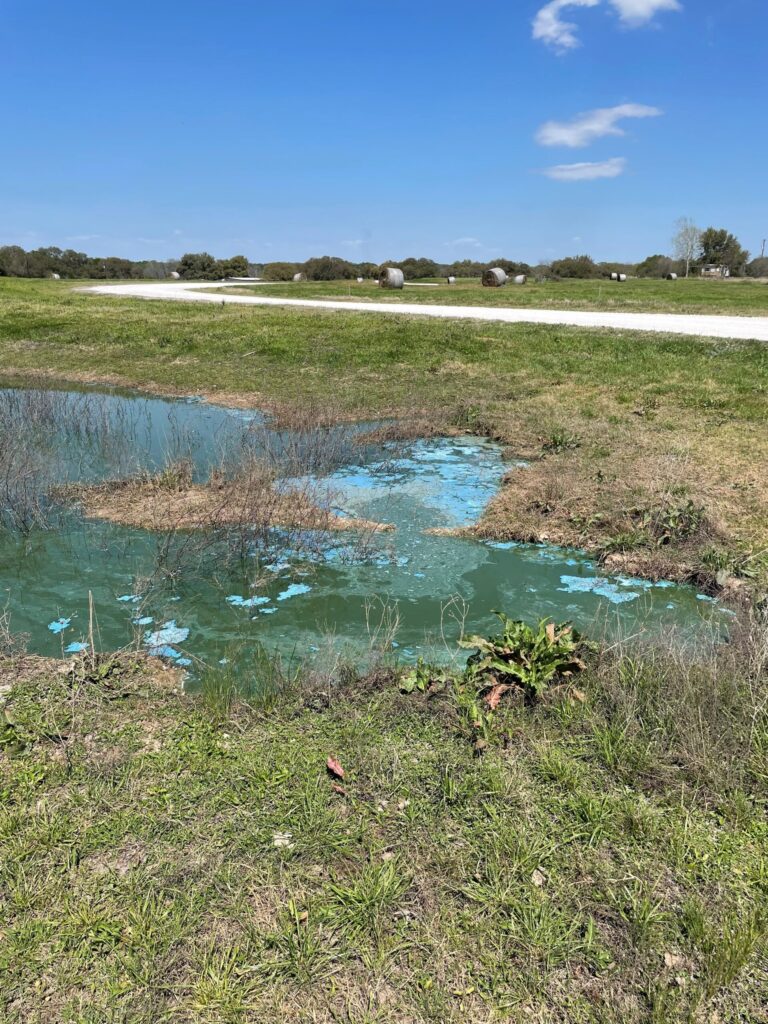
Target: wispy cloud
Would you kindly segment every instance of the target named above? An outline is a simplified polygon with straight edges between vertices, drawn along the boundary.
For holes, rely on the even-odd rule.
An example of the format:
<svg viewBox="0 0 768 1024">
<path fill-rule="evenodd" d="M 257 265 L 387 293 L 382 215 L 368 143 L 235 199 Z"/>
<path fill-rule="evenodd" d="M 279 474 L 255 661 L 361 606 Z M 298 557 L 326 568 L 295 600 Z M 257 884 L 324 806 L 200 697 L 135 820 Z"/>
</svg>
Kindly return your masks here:
<svg viewBox="0 0 768 1024">
<path fill-rule="evenodd" d="M 626 170 L 627 162 L 625 158 L 618 157 L 602 162 L 585 162 L 552 166 L 542 171 L 544 175 L 556 181 L 571 182 L 613 178 L 620 176 Z"/>
<path fill-rule="evenodd" d="M 597 139 L 607 136 L 622 136 L 626 134 L 617 122 L 629 118 L 646 118 L 659 116 L 663 113 L 659 108 L 638 104 L 628 103 L 609 108 L 601 108 L 581 113 L 570 121 L 564 122 L 548 121 L 538 129 L 535 138 L 539 144 L 545 146 L 564 146 L 574 148 L 584 147 Z"/>
<path fill-rule="evenodd" d="M 561 55 L 581 45 L 577 33 L 578 25 L 563 19 L 562 14 L 570 8 L 592 8 L 600 5 L 604 0 L 550 0 L 537 13 L 533 21 L 533 38 L 543 42 Z M 668 11 L 678 11 L 683 9 L 679 0 L 607 0 L 625 26 L 631 28 L 637 28 L 650 22 L 657 13 Z"/>
<path fill-rule="evenodd" d="M 565 21 L 561 18 L 561 12 L 570 7 L 597 7 L 602 0 L 551 0 L 537 12 L 533 22 L 533 38 L 539 40 L 563 53 L 580 45 L 576 32 L 577 26 L 573 23 Z"/>
<path fill-rule="evenodd" d="M 365 240 L 363 239 L 353 239 L 349 240 L 342 240 L 341 244 L 345 246 L 356 248 L 362 246 Z"/>
<path fill-rule="evenodd" d="M 482 248 L 482 242 L 477 238 L 469 236 L 465 236 L 443 243 L 448 247 L 465 247 Z"/>
<path fill-rule="evenodd" d="M 67 236 L 67 241 L 89 241 L 97 239 L 102 236 L 99 234 L 78 234 L 80 235 Z"/>
</svg>

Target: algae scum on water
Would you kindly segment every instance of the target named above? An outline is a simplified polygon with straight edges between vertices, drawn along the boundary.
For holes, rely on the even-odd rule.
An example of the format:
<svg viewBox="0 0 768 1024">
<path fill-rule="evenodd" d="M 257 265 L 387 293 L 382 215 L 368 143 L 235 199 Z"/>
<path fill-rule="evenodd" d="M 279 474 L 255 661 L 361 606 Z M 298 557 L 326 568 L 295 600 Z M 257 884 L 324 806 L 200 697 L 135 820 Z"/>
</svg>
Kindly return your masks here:
<svg viewBox="0 0 768 1024">
<path fill-rule="evenodd" d="M 262 646 L 302 660 L 346 654 L 361 659 L 374 644 L 390 643 L 403 661 L 422 657 L 443 661 L 459 656 L 456 642 L 462 631 L 479 634 L 493 629 L 496 608 L 515 618 L 571 620 L 582 629 L 629 636 L 675 628 L 684 639 L 721 626 L 723 611 L 688 587 L 600 574 L 594 562 L 579 554 L 545 546 L 464 539 L 432 532 L 474 524 L 510 469 L 501 448 L 488 440 L 467 436 L 381 443 L 366 436 L 375 423 L 275 429 L 264 415 L 187 400 L 169 400 L 119 392 L 98 393 L 9 387 L 0 390 L 0 425 L 3 429 L 0 553 L 0 605 L 8 606 L 13 630 L 27 634 L 31 651 L 49 655 L 79 653 L 89 642 L 92 601 L 95 642 L 105 651 L 136 642 L 152 653 L 193 669 Z M 297 496 L 331 516 L 359 521 L 360 530 L 310 529 L 269 519 L 269 513 L 237 523 L 211 518 L 207 529 L 182 529 L 169 512 L 149 530 L 86 517 L 78 503 L 61 497 L 60 485 L 152 479 L 173 491 L 182 466 L 192 487 L 236 473 L 242 464 L 258 465 L 284 507 Z M 184 492 L 176 490 L 171 510 L 184 503 Z"/>
</svg>

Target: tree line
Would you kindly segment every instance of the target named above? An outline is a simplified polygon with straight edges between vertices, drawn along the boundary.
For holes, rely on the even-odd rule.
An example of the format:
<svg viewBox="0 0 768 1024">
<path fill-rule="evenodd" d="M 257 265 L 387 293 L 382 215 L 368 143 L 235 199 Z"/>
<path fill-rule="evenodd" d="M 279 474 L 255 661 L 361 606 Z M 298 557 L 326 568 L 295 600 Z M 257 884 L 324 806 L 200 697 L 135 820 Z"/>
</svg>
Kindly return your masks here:
<svg viewBox="0 0 768 1024">
<path fill-rule="evenodd" d="M 678 222 L 670 255 L 654 254 L 639 263 L 595 262 L 589 255 L 576 255 L 533 266 L 526 263 L 499 258 L 488 261 L 465 260 L 443 263 L 424 257 L 387 261 L 383 264 L 350 261 L 338 256 L 313 257 L 303 262 L 252 263 L 242 254 L 219 260 L 207 252 L 183 254 L 179 260 L 130 260 L 119 257 L 92 257 L 74 250 L 49 247 L 26 251 L 18 246 L 0 246 L 0 276 L 38 278 L 56 276 L 72 279 L 162 279 L 173 276 L 191 280 L 220 280 L 224 278 L 254 276 L 277 282 L 291 281 L 298 273 L 308 280 L 320 281 L 366 279 L 377 278 L 384 266 L 401 268 L 406 280 L 479 277 L 490 267 L 501 267 L 510 276 L 525 274 L 536 279 L 603 278 L 617 272 L 640 277 L 662 277 L 673 272 L 685 277 L 707 264 L 727 267 L 732 276 L 768 277 L 768 256 L 750 260 L 750 255 L 731 232 L 721 228 L 700 229 L 691 221 L 684 218 Z"/>
</svg>

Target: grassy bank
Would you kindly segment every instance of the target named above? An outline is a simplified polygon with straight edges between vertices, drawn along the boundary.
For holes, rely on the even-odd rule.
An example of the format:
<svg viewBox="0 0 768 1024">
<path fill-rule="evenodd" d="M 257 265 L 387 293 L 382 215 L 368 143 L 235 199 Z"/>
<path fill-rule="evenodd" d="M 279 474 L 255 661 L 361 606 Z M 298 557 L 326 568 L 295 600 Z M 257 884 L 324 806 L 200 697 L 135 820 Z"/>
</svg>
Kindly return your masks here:
<svg viewBox="0 0 768 1024">
<path fill-rule="evenodd" d="M 493 534 L 579 545 L 602 555 L 632 556 L 638 569 L 697 581 L 738 574 L 750 584 L 765 577 L 765 551 L 768 547 L 768 437 L 765 433 L 768 349 L 760 344 L 539 326 L 397 319 L 359 313 L 167 304 L 77 294 L 64 282 L 7 281 L 0 281 L 0 355 L 4 372 L 133 385 L 171 393 L 203 393 L 219 399 L 273 408 L 287 414 L 357 416 L 402 415 L 422 424 L 450 424 L 494 435 L 509 445 L 511 454 L 532 460 L 532 469 L 505 488 L 483 524 Z M 693 281 L 699 287 L 746 293 L 760 286 Z M 651 282 L 655 289 L 673 283 Z"/>
<path fill-rule="evenodd" d="M 657 653 L 651 660 L 605 655 L 579 678 L 579 690 L 559 690 L 532 708 L 506 695 L 494 712 L 484 703 L 481 747 L 465 690 L 429 686 L 406 695 L 389 670 L 360 680 L 351 671 L 331 680 L 270 678 L 270 686 L 251 707 L 230 701 L 226 676 L 209 677 L 199 698 L 180 694 L 177 676 L 129 656 L 61 665 L 16 655 L 0 661 L 0 1015 L 9 1024 L 130 1024 L 298 1021 L 354 1024 L 458 1021 L 623 1022 L 759 1021 L 768 998 L 766 951 L 766 782 L 765 651 L 746 642 L 688 667 Z"/>
<path fill-rule="evenodd" d="M 450 287 L 442 279 L 434 279 L 435 287 L 423 287 L 421 283 L 407 284 L 402 291 L 383 290 L 370 281 L 307 282 L 245 286 L 240 291 L 281 297 L 367 301 L 378 301 L 457 305 L 507 306 L 552 309 L 768 316 L 768 283 L 749 279 L 713 280 L 692 278 L 673 282 L 654 279 L 632 279 L 622 283 L 605 280 L 557 280 L 537 282 L 531 279 L 522 287 L 510 283 L 501 289 L 483 288 L 479 279 L 459 279 Z"/>
</svg>

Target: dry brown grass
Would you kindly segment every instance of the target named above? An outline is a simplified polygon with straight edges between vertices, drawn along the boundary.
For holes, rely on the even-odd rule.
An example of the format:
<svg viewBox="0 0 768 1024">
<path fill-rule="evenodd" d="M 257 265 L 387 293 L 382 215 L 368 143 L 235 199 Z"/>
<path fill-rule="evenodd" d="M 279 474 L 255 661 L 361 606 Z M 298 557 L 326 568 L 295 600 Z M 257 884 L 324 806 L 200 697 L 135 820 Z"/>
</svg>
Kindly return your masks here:
<svg viewBox="0 0 768 1024">
<path fill-rule="evenodd" d="M 182 530 L 202 530 L 246 526 L 264 530 L 276 527 L 299 530 L 350 531 L 379 532 L 394 529 L 391 525 L 337 515 L 316 503 L 309 491 L 296 488 L 281 489 L 269 472 L 252 469 L 233 479 L 214 478 L 206 484 L 197 484 L 184 477 L 177 482 L 165 472 L 156 476 L 113 481 L 98 485 L 70 488 L 68 494 L 80 503 L 86 516 L 153 531 Z"/>
</svg>

